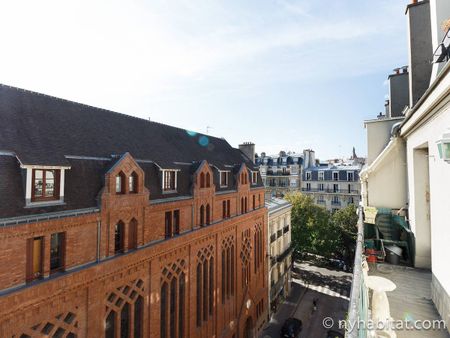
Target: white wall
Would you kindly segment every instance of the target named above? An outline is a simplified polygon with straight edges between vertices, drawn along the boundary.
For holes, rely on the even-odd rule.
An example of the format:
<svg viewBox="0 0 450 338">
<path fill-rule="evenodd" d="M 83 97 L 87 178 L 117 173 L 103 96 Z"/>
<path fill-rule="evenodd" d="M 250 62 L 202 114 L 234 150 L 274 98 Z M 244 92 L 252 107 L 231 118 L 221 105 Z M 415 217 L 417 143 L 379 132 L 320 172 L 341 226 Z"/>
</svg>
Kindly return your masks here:
<svg viewBox="0 0 450 338">
<path fill-rule="evenodd" d="M 371 167 L 361 172 L 362 188 L 363 202 L 365 206 L 369 206 L 383 208 L 399 209 L 406 206 L 407 200 L 406 156 L 406 145 L 402 139 L 398 138 L 394 140 L 388 152 Z"/>
<path fill-rule="evenodd" d="M 411 195 L 416 189 L 415 185 L 418 181 L 414 179 L 414 149 L 421 147 L 423 144 L 428 143 L 429 149 L 428 159 L 430 192 L 429 194 L 430 206 L 431 238 L 431 251 L 432 269 L 433 273 L 445 289 L 450 293 L 450 264 L 448 261 L 448 250 L 450 247 L 450 164 L 440 159 L 436 143 L 450 127 L 450 99 L 446 98 L 447 102 L 432 119 L 407 137 L 408 176 L 408 184 Z M 421 224 L 419 220 L 425 216 L 419 214 L 427 211 L 416 205 L 416 198 L 410 198 L 410 208 L 409 212 L 412 231 L 416 233 L 420 232 Z"/>
<path fill-rule="evenodd" d="M 367 139 L 368 151 L 367 164 L 370 165 L 381 152 L 389 142 L 391 135 L 391 131 L 392 127 L 395 123 L 399 122 L 404 118 L 395 118 L 391 119 L 383 119 L 367 121 L 365 122 L 365 126 L 367 130 Z"/>
</svg>

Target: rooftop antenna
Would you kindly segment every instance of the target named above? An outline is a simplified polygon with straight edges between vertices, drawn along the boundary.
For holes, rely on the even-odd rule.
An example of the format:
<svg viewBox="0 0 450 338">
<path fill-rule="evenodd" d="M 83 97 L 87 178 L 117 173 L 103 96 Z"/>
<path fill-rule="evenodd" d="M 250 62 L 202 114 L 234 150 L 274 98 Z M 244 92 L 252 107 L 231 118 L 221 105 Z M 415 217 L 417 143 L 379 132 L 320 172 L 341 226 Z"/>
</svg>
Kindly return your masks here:
<svg viewBox="0 0 450 338">
<path fill-rule="evenodd" d="M 206 134 L 209 135 L 209 133 L 210 129 L 214 129 L 212 128 L 214 127 L 208 126 L 206 128 Z"/>
</svg>

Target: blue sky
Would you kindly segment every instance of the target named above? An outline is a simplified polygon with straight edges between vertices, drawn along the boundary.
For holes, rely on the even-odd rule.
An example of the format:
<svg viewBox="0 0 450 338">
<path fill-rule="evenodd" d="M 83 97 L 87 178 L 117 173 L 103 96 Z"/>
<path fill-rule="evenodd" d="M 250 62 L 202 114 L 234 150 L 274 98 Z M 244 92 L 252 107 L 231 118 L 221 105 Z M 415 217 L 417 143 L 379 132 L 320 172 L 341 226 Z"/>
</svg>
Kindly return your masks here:
<svg viewBox="0 0 450 338">
<path fill-rule="evenodd" d="M 243 141 L 254 141 L 258 152 L 274 153 L 282 150 L 302 151 L 306 147 L 315 149 L 320 159 L 350 155 L 353 145 L 362 156 L 366 154 L 364 119 L 374 118 L 381 110 L 387 93 L 386 78 L 393 68 L 407 64 L 406 19 L 404 13 L 407 0 L 329 0 L 217 1 L 213 0 L 95 1 L 64 2 L 63 1 L 10 1 L 0 3 L 0 30 L 7 33 L 2 36 L 2 52 L 0 56 L 0 82 L 117 111 L 205 133 L 210 125 L 210 134 L 226 138 L 234 147 Z"/>
</svg>

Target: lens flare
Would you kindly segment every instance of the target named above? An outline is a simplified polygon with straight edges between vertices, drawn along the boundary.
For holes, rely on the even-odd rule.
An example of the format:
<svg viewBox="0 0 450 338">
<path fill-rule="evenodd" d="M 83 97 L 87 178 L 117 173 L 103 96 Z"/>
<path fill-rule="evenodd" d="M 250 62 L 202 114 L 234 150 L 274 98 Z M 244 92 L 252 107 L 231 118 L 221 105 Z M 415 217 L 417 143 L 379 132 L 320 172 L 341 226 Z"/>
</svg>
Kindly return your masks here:
<svg viewBox="0 0 450 338">
<path fill-rule="evenodd" d="M 209 142 L 209 138 L 207 136 L 201 135 L 203 136 L 200 136 L 198 141 L 200 145 L 205 147 L 208 146 Z"/>
</svg>

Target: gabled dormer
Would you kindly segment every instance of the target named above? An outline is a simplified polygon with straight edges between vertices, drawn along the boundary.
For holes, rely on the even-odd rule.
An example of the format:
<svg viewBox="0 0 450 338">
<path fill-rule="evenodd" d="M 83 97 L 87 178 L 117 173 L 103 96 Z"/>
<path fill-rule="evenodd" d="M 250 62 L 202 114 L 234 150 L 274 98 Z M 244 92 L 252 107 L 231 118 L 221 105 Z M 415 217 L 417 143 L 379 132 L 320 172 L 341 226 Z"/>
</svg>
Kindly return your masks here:
<svg viewBox="0 0 450 338">
<path fill-rule="evenodd" d="M 143 193 L 145 189 L 144 186 L 144 172 L 129 153 L 127 152 L 119 158 L 116 162 L 108 171 L 105 176 L 105 189 L 112 195 L 122 196 L 126 195 Z"/>
<path fill-rule="evenodd" d="M 236 178 L 238 187 L 238 189 L 243 187 L 247 187 L 250 185 L 251 181 L 250 172 L 245 164 L 241 164 L 236 174 Z"/>
<path fill-rule="evenodd" d="M 194 190 L 200 192 L 208 190 L 212 190 L 215 191 L 215 186 L 213 178 L 213 171 L 209 164 L 206 160 L 202 160 L 198 166 L 193 175 L 193 183 Z"/>
</svg>

